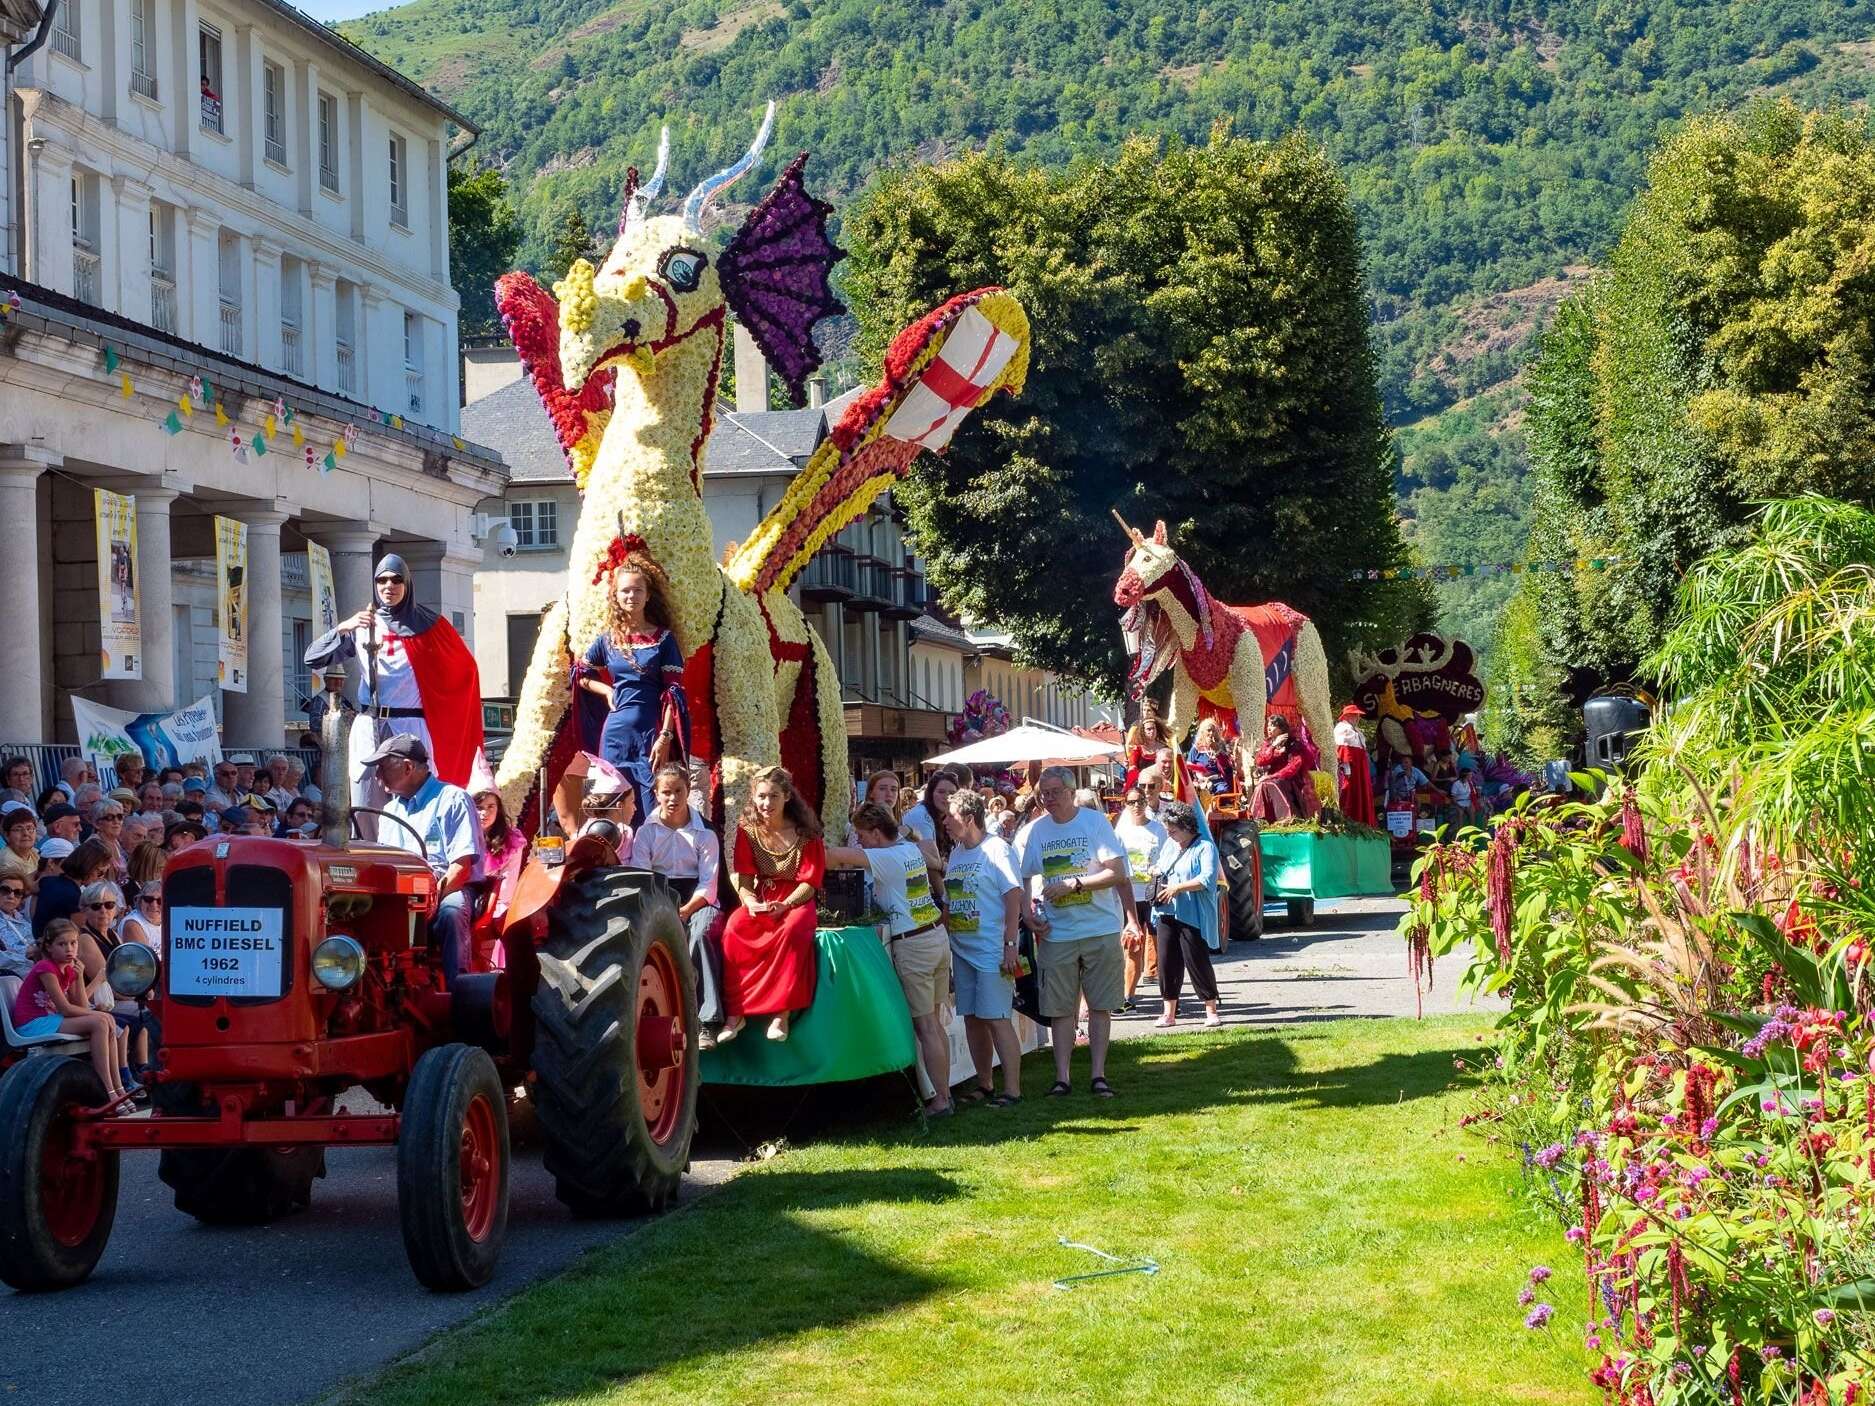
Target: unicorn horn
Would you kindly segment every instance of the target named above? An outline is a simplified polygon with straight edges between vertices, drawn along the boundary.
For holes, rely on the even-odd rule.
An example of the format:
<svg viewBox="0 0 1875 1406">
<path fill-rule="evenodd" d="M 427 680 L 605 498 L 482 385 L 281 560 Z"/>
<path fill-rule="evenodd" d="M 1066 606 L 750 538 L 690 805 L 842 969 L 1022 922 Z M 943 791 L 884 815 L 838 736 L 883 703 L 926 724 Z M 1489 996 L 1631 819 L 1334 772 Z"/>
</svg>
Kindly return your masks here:
<svg viewBox="0 0 1875 1406">
<path fill-rule="evenodd" d="M 1115 520 L 1136 546 L 1143 545 L 1143 538 L 1141 533 L 1125 521 L 1115 509 L 1110 510 Z"/>
</svg>

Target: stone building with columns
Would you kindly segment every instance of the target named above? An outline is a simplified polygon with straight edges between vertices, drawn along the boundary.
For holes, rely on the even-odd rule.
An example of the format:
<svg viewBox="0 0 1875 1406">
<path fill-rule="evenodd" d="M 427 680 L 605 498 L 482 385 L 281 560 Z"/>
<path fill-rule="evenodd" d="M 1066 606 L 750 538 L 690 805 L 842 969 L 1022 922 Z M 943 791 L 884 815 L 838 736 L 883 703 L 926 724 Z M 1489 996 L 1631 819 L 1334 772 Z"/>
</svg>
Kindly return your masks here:
<svg viewBox="0 0 1875 1406">
<path fill-rule="evenodd" d="M 330 549 L 341 611 L 366 602 L 376 552 L 396 548 L 411 562 L 417 594 L 473 637 L 472 573 L 482 562 L 473 509 L 507 481 L 500 458 L 458 437 L 457 299 L 449 280 L 445 172 L 452 134 L 476 129 L 420 88 L 277 0 L 61 0 L 48 40 L 15 69 L 7 126 L 20 195 L 17 268 L 0 273 L 0 297 L 17 304 L 0 321 L 0 564 L 18 628 L 0 632 L 0 743 L 72 740 L 68 694 L 153 711 L 215 694 L 227 743 L 277 746 L 293 727 L 306 686 L 295 661 L 313 630 L 304 549 L 313 540 Z M 101 683 L 93 487 L 136 496 L 143 679 Z M 213 517 L 247 522 L 250 683 L 246 694 L 217 690 Z M 277 401 L 293 408 L 298 441 L 281 425 L 268 454 L 250 440 Z M 328 471 L 322 457 L 350 426 L 356 438 Z M 217 408 L 189 391 L 198 380 L 214 387 Z M 237 456 L 229 436 L 236 428 L 251 447 Z M 185 398 L 193 411 L 163 427 Z"/>
</svg>

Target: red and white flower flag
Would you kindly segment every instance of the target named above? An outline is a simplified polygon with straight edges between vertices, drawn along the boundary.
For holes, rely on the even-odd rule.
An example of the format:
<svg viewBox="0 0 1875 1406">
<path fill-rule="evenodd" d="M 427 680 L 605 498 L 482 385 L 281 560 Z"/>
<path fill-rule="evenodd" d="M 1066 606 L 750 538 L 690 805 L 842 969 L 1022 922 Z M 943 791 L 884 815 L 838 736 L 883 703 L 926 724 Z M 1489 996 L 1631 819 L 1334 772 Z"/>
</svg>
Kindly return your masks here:
<svg viewBox="0 0 1875 1406">
<path fill-rule="evenodd" d="M 988 387 L 1018 349 L 1018 340 L 1001 331 L 974 306 L 957 318 L 938 354 L 908 390 L 882 431 L 888 436 L 934 450 L 944 448 L 961 422 L 984 400 Z"/>
</svg>

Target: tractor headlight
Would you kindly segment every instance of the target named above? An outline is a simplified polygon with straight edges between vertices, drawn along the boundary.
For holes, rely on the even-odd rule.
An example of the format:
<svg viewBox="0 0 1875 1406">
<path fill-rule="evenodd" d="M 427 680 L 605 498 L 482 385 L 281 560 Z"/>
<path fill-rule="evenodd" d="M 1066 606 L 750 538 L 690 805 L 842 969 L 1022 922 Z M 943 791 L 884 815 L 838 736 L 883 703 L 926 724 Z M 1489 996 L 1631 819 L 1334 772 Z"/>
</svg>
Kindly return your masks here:
<svg viewBox="0 0 1875 1406">
<path fill-rule="evenodd" d="M 106 963 L 107 979 L 113 992 L 128 999 L 139 997 L 149 990 L 156 980 L 158 969 L 157 959 L 152 949 L 139 941 L 123 941 L 109 955 Z"/>
<path fill-rule="evenodd" d="M 366 968 L 366 955 L 362 946 L 352 937 L 336 933 L 319 943 L 313 951 L 311 961 L 313 975 L 319 983 L 330 990 L 339 991 L 349 988 L 359 980 Z"/>
</svg>

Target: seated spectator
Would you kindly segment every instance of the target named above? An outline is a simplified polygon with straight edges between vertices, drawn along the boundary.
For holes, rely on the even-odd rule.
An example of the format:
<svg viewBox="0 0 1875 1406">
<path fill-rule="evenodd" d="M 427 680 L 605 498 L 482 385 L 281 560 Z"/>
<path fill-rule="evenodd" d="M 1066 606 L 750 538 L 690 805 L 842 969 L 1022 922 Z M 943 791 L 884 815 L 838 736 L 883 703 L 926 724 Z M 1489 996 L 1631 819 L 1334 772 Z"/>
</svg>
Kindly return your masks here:
<svg viewBox="0 0 1875 1406">
<path fill-rule="evenodd" d="M 0 975 L 28 976 L 34 959 L 28 955 L 34 944 L 30 921 L 25 912 L 27 889 L 24 880 L 11 874 L 0 873 Z"/>
<path fill-rule="evenodd" d="M 43 790 L 33 803 L 35 809 L 43 818 L 47 810 L 53 805 L 70 803 L 67 792 L 59 786 L 55 785 Z"/>
<path fill-rule="evenodd" d="M 162 783 L 162 798 L 164 810 L 173 809 L 174 805 L 183 798 L 184 790 L 181 781 Z"/>
<path fill-rule="evenodd" d="M 1283 714 L 1271 713 L 1266 722 L 1265 740 L 1254 754 L 1252 813 L 1264 823 L 1314 815 L 1318 808 L 1311 778 L 1312 763 L 1308 749 L 1292 732 L 1289 721 Z"/>
<path fill-rule="evenodd" d="M 133 907 L 147 885 L 160 885 L 168 855 L 159 843 L 145 841 L 131 851 L 129 862 L 129 879 L 125 886 L 125 902 Z"/>
<path fill-rule="evenodd" d="M 120 926 L 119 935 L 124 940 L 141 942 L 160 958 L 163 952 L 162 939 L 162 913 L 163 909 L 161 873 L 159 868 L 156 877 L 142 886 L 130 904 L 130 910 Z"/>
<path fill-rule="evenodd" d="M 303 796 L 294 796 L 286 806 L 277 833 L 284 837 L 301 838 L 311 838 L 317 835 L 319 827 L 314 803 Z"/>
<path fill-rule="evenodd" d="M 59 801 L 44 808 L 41 813 L 44 833 L 39 846 L 43 855 L 47 841 L 58 839 L 74 845 L 81 839 L 82 823 L 78 809 L 67 802 Z"/>
<path fill-rule="evenodd" d="M 173 766 L 167 766 L 160 771 L 157 777 L 158 782 L 166 787 L 172 784 L 179 786 L 184 779 L 184 774 L 181 768 Z"/>
<path fill-rule="evenodd" d="M 48 923 L 61 918 L 71 919 L 79 912 L 81 894 L 85 886 L 109 879 L 111 864 L 110 851 L 103 841 L 94 837 L 69 850 L 60 850 L 54 868 L 42 870 L 33 916 L 34 935 L 43 934 Z M 49 842 L 41 848 L 42 859 L 52 859 L 54 844 Z M 57 841 L 59 847 L 69 842 Z"/>
<path fill-rule="evenodd" d="M 1233 790 L 1235 774 L 1232 748 L 1224 738 L 1217 717 L 1206 717 L 1199 722 L 1187 756 L 1188 765 L 1200 784 L 1213 794 L 1221 794 Z"/>
<path fill-rule="evenodd" d="M 288 777 L 287 784 L 290 789 L 312 801 L 316 805 L 323 801 L 323 793 L 320 787 L 307 779 L 305 763 L 297 757 L 288 757 Z"/>
<path fill-rule="evenodd" d="M 581 821 L 574 839 L 595 833 L 606 840 L 621 858 L 631 852 L 636 804 L 634 788 L 625 774 L 602 759 L 589 755 L 589 762 L 585 794 L 581 806 Z"/>
<path fill-rule="evenodd" d="M 206 781 L 209 774 L 209 769 L 206 763 L 198 759 L 183 763 L 181 780 L 186 784 L 190 779 L 198 779 Z"/>
<path fill-rule="evenodd" d="M 208 833 L 206 827 L 199 818 L 184 817 L 168 826 L 164 833 L 162 844 L 166 853 L 173 854 L 206 837 Z"/>
<path fill-rule="evenodd" d="M 735 837 L 733 880 L 741 905 L 726 923 L 723 937 L 725 1024 L 718 1041 L 735 1037 L 749 1015 L 770 1016 L 767 1037 L 781 1042 L 788 1038 L 790 1015 L 812 1004 L 817 965 L 816 926 L 818 894 L 825 876 L 825 854 L 817 817 L 796 792 L 786 769 L 769 766 L 756 772 L 749 805 L 744 809 Z"/>
<path fill-rule="evenodd" d="M 4 840 L 5 848 L 0 850 L 0 879 L 13 878 L 24 882 L 29 898 L 36 890 L 36 875 L 40 864 L 36 848 L 39 837 L 38 820 L 30 807 L 17 802 L 9 802 L 0 815 L 0 839 Z"/>
<path fill-rule="evenodd" d="M 67 802 L 76 802 L 78 788 L 91 782 L 93 777 L 89 762 L 81 756 L 65 758 L 60 765 L 61 780 L 55 784 Z"/>
<path fill-rule="evenodd" d="M 162 785 L 154 780 L 146 782 L 135 790 L 137 804 L 133 808 L 143 814 L 159 815 L 165 807 L 167 798 Z"/>
<path fill-rule="evenodd" d="M 265 827 L 265 834 L 273 834 L 280 816 L 279 809 L 268 795 L 260 792 L 252 792 L 241 797 L 237 803 L 251 811 Z"/>
<path fill-rule="evenodd" d="M 712 1048 L 726 1016 L 722 996 L 722 957 L 716 928 L 722 917 L 718 897 L 720 842 L 690 803 L 686 770 L 675 764 L 662 767 L 653 778 L 654 811 L 636 829 L 630 852 L 630 864 L 664 875 L 679 903 L 678 913 L 687 925 L 691 958 L 696 973 L 700 1047 Z"/>
<path fill-rule="evenodd" d="M 92 1006 L 109 1013 L 122 1031 L 126 1045 L 125 1084 L 134 1094 L 139 1088 L 131 1073 L 147 1069 L 149 1062 L 149 1017 L 143 1005 L 135 999 L 117 995 L 106 980 L 108 956 L 123 942 L 117 931 L 125 908 L 122 891 L 117 885 L 106 880 L 85 887 L 79 914 L 80 947 L 79 958 L 88 985 L 92 988 Z"/>
<path fill-rule="evenodd" d="M 256 788 L 270 800 L 278 811 L 283 812 L 299 792 L 289 782 L 290 770 L 289 760 L 282 752 L 267 756 L 265 774 L 257 776 Z"/>
<path fill-rule="evenodd" d="M 144 784 L 147 769 L 143 757 L 137 753 L 123 754 L 116 758 L 113 767 L 115 786 L 129 788 L 134 792 Z"/>
<path fill-rule="evenodd" d="M 188 795 L 175 806 L 176 815 L 185 820 L 204 821 L 207 815 L 206 809 L 202 801 Z"/>
<path fill-rule="evenodd" d="M 229 759 L 235 768 L 235 783 L 237 796 L 254 792 L 256 785 L 256 762 L 250 754 L 236 753 Z"/>
<path fill-rule="evenodd" d="M 31 762 L 25 757 L 16 755 L 6 758 L 4 762 L 0 762 L 0 804 L 8 801 L 33 802 L 34 771 Z"/>
<path fill-rule="evenodd" d="M 133 855 L 137 847 L 149 840 L 152 827 L 159 829 L 163 823 L 161 815 L 147 815 L 140 812 L 125 816 L 118 843 L 126 856 Z"/>
<path fill-rule="evenodd" d="M 213 765 L 213 784 L 206 789 L 201 798 L 205 809 L 218 813 L 236 804 L 234 798 L 237 791 L 237 770 L 232 762 L 223 760 Z"/>
<path fill-rule="evenodd" d="M 105 792 L 94 783 L 87 782 L 77 788 L 72 804 L 78 810 L 85 828 L 82 833 L 88 835 L 93 815 L 98 803 L 105 798 Z"/>
<path fill-rule="evenodd" d="M 92 812 L 92 835 L 106 845 L 111 855 L 112 878 L 120 879 L 127 877 L 128 856 L 122 844 L 122 834 L 126 813 L 118 802 L 109 798 L 99 800 Z"/>
</svg>

